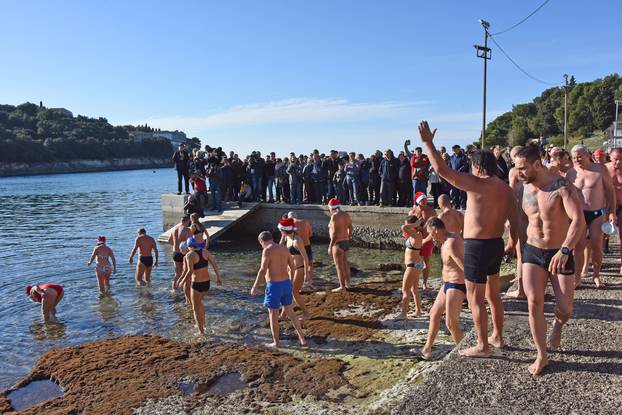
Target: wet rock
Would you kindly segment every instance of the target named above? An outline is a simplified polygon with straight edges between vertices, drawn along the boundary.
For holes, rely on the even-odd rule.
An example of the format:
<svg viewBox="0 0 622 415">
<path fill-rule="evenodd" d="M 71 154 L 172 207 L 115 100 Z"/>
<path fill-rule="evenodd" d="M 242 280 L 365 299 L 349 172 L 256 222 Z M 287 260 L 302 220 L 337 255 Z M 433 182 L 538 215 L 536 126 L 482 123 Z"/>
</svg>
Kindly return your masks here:
<svg viewBox="0 0 622 415">
<path fill-rule="evenodd" d="M 377 267 L 379 271 L 389 271 L 402 270 L 402 264 L 394 263 L 379 263 Z"/>
</svg>

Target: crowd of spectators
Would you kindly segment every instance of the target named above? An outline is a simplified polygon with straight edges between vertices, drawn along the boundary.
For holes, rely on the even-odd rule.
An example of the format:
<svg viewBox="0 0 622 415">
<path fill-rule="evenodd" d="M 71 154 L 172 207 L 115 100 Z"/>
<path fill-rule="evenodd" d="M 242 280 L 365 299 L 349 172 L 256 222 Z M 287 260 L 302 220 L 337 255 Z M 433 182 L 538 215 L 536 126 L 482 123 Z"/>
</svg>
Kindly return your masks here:
<svg viewBox="0 0 622 415">
<path fill-rule="evenodd" d="M 344 204 L 412 207 L 413 195 L 418 192 L 430 193 L 436 209 L 439 195 L 450 194 L 453 206 L 464 209 L 466 205 L 466 193 L 451 186 L 435 173 L 421 147 L 416 147 L 412 153 L 409 148 L 411 142 L 407 139 L 403 148 L 396 156 L 390 148 L 383 153 L 379 150 L 367 157 L 359 153 L 331 150 L 327 155 L 314 150 L 309 155 L 290 153 L 288 157 L 280 158 L 273 152 L 264 156 L 260 151 L 254 151 L 242 160 L 234 151 L 227 154 L 220 148 L 205 147 L 205 151 L 195 148 L 189 153 L 182 143 L 173 157 L 178 176 L 178 194 L 182 193 L 182 180 L 187 194 L 191 182 L 195 192 L 210 191 L 213 195 L 210 210 L 222 212 L 222 201 L 285 203 L 294 204 L 325 204 L 335 196 Z M 462 172 L 470 172 L 470 156 L 474 148 L 468 145 L 465 149 L 458 145 L 453 145 L 451 155 L 443 146 L 440 150 L 445 161 L 452 169 Z M 508 168 L 507 152 L 496 146 L 490 149 L 498 160 L 499 176 L 507 180 Z"/>
</svg>

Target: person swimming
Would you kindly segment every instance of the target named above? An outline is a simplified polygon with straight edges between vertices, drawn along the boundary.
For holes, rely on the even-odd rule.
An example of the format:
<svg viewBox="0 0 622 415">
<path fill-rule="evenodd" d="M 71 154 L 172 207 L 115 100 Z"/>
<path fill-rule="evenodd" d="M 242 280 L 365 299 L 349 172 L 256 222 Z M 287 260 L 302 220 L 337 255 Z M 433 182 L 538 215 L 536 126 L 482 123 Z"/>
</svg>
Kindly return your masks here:
<svg viewBox="0 0 622 415">
<path fill-rule="evenodd" d="M 96 264 L 96 268 L 95 270 L 100 293 L 104 294 L 110 292 L 110 276 L 112 272 L 116 273 L 116 260 L 113 251 L 106 244 L 106 236 L 99 236 L 98 241 L 86 265 L 90 266 L 95 259 Z"/>
<path fill-rule="evenodd" d="M 52 283 L 44 283 L 26 287 L 25 292 L 31 301 L 41 304 L 41 310 L 45 323 L 54 323 L 58 322 L 56 315 L 56 307 L 62 299 L 65 291 L 61 285 Z"/>
</svg>

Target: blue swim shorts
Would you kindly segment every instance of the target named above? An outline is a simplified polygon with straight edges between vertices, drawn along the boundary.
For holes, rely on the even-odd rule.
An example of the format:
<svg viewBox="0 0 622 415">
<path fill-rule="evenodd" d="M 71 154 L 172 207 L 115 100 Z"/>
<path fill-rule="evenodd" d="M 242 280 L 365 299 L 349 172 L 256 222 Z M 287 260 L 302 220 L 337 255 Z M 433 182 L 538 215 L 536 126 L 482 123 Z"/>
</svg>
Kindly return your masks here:
<svg viewBox="0 0 622 415">
<path fill-rule="evenodd" d="M 292 287 L 291 280 L 287 279 L 287 280 L 275 282 L 268 282 L 265 289 L 264 306 L 270 308 L 277 309 L 283 306 L 291 305 L 293 300 Z"/>
</svg>

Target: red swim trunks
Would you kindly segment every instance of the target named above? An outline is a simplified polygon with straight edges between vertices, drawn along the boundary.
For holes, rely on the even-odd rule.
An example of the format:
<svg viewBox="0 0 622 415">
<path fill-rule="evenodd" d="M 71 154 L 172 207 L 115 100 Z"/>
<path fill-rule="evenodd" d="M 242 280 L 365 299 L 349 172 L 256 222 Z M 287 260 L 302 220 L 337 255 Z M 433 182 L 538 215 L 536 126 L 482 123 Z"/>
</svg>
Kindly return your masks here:
<svg viewBox="0 0 622 415">
<path fill-rule="evenodd" d="M 420 254 L 424 257 L 431 257 L 433 252 L 434 245 L 434 241 L 430 240 L 422 245 L 421 248 Z"/>
</svg>

